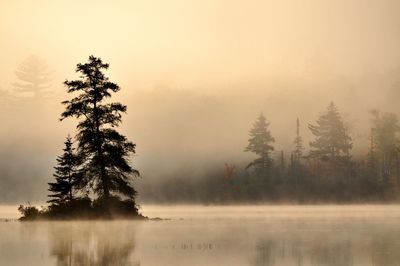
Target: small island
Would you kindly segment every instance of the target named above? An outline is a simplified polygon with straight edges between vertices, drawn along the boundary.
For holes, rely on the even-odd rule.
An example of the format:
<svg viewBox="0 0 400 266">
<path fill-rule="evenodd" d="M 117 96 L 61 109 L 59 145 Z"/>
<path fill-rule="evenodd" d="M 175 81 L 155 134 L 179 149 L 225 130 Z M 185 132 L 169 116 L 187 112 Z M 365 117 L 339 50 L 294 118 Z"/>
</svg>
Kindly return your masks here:
<svg viewBox="0 0 400 266">
<path fill-rule="evenodd" d="M 90 55 L 88 63 L 77 65 L 76 71 L 81 76 L 76 80 L 66 80 L 64 83 L 67 88 L 67 92 L 73 94 L 73 98 L 62 102 L 66 109 L 61 115 L 60 121 L 69 118 L 76 118 L 78 122 L 74 139 L 68 135 L 66 139 L 63 154 L 57 158 L 57 164 L 54 168 L 54 181 L 49 183 L 49 206 L 39 209 L 31 205 L 25 206 L 21 205 L 18 209 L 22 213 L 21 221 L 44 220 L 110 219 L 120 218 L 139 219 L 147 219 L 139 213 L 139 207 L 136 202 L 137 193 L 132 183 L 133 179 L 140 176 L 139 171 L 132 167 L 129 160 L 134 153 L 136 145 L 115 129 L 122 123 L 122 113 L 126 113 L 127 107 L 119 102 L 110 102 L 109 98 L 121 89 L 118 85 L 110 81 L 102 71 L 108 69 L 109 64 L 105 63 L 99 58 Z"/>
</svg>

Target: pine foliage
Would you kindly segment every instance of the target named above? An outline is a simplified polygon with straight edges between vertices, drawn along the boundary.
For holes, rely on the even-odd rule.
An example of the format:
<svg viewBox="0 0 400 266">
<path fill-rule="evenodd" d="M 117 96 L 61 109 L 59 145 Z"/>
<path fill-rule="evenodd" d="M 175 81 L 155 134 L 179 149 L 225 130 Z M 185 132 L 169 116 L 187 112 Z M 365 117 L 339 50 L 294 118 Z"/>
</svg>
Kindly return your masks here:
<svg viewBox="0 0 400 266">
<path fill-rule="evenodd" d="M 315 136 L 315 140 L 310 143 L 311 150 L 310 151 L 310 157 L 318 158 L 325 160 L 334 160 L 340 158 L 349 157 L 349 153 L 352 148 L 351 138 L 348 134 L 342 118 L 333 102 L 331 102 L 327 109 L 327 111 L 321 115 L 316 122 L 316 125 L 309 125 L 310 132 Z"/>
<path fill-rule="evenodd" d="M 60 204 L 68 202 L 71 202 L 74 198 L 75 187 L 79 184 L 79 172 L 78 170 L 79 160 L 77 156 L 74 152 L 73 143 L 71 137 L 68 136 L 65 142 L 64 153 L 57 158 L 57 165 L 54 167 L 55 171 L 53 175 L 55 178 L 55 182 L 49 183 L 49 190 L 52 194 L 48 195 L 51 199 L 47 202 L 54 204 Z"/>
<path fill-rule="evenodd" d="M 77 127 L 78 154 L 82 160 L 81 170 L 83 174 L 82 185 L 88 187 L 92 188 L 99 198 L 106 200 L 113 196 L 117 197 L 122 196 L 133 199 L 137 193 L 132 184 L 132 178 L 140 173 L 129 164 L 129 157 L 135 153 L 135 145 L 131 142 L 123 135 L 115 129 L 121 124 L 122 113 L 126 113 L 127 107 L 119 102 L 108 102 L 107 99 L 111 97 L 112 93 L 118 92 L 120 88 L 117 84 L 112 82 L 104 75 L 103 71 L 108 69 L 109 65 L 105 63 L 99 58 L 90 55 L 88 63 L 82 64 L 78 64 L 76 71 L 81 74 L 80 79 L 64 82 L 68 89 L 68 93 L 75 94 L 79 94 L 69 100 L 62 102 L 67 107 L 61 116 L 61 120 L 71 117 L 76 117 L 79 121 Z"/>
<path fill-rule="evenodd" d="M 269 124 L 266 119 L 262 112 L 252 127 L 249 132 L 248 146 L 245 149 L 246 152 L 254 152 L 259 157 L 251 163 L 256 169 L 263 170 L 268 170 L 271 166 L 272 161 L 271 152 L 275 149 L 271 144 L 275 141 L 270 132 L 268 128 Z"/>
</svg>

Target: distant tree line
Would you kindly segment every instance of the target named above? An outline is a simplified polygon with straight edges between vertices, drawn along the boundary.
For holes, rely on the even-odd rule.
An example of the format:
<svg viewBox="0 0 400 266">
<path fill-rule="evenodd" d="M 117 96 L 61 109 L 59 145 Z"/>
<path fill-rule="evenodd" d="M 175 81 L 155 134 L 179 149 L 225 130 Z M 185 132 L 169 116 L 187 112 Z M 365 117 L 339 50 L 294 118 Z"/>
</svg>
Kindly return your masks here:
<svg viewBox="0 0 400 266">
<path fill-rule="evenodd" d="M 370 112 L 371 118 L 370 143 L 368 153 L 354 158 L 351 153 L 353 146 L 352 139 L 343 119 L 333 101 L 314 123 L 307 125 L 314 138 L 309 144 L 310 149 L 306 151 L 301 133 L 299 119 L 295 120 L 295 134 L 292 151 L 274 151 L 274 145 L 275 140 L 271 132 L 269 123 L 263 113 L 259 115 L 249 132 L 248 144 L 243 151 L 254 153 L 256 158 L 243 169 L 238 169 L 235 165 L 225 164 L 224 174 L 221 170 L 216 170 L 207 174 L 201 179 L 189 182 L 184 179 L 173 178 L 163 182 L 161 194 L 154 197 L 155 202 L 161 200 L 175 202 L 193 201 L 201 203 L 256 202 L 262 201 L 307 203 L 322 202 L 369 202 L 392 201 L 399 199 L 400 169 L 400 140 L 399 136 L 400 128 L 397 116 L 391 113 L 381 113 L 375 110 Z M 180 193 L 171 187 L 178 185 Z"/>
</svg>

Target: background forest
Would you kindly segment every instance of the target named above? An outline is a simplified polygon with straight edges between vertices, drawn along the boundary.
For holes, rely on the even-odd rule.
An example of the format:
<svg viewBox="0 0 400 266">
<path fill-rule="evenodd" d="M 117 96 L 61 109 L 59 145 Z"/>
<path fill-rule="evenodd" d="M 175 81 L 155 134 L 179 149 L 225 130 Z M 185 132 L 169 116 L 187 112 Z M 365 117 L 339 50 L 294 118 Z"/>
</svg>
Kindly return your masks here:
<svg viewBox="0 0 400 266">
<path fill-rule="evenodd" d="M 370 144 L 368 152 L 363 156 L 353 157 L 351 153 L 353 145 L 352 139 L 336 106 L 331 102 L 325 111 L 318 118 L 315 123 L 307 126 L 315 138 L 309 143 L 310 149 L 306 152 L 300 130 L 299 118 L 296 122 L 296 136 L 293 142 L 292 151 L 275 151 L 273 145 L 275 141 L 265 117 L 262 112 L 250 130 L 248 144 L 244 151 L 255 153 L 257 158 L 251 162 L 243 169 L 239 169 L 234 165 L 225 163 L 224 174 L 211 172 L 203 179 L 193 182 L 189 182 L 182 177 L 165 181 L 159 192 L 158 200 L 163 201 L 163 196 L 169 201 L 192 201 L 213 203 L 230 202 L 284 202 L 305 203 L 328 202 L 334 203 L 341 202 L 370 202 L 391 201 L 399 199 L 400 168 L 399 153 L 399 138 L 398 134 L 400 129 L 397 116 L 391 112 L 382 114 L 375 109 L 370 112 L 371 117 Z M 175 186 L 179 186 L 180 194 L 175 191 Z"/>
</svg>

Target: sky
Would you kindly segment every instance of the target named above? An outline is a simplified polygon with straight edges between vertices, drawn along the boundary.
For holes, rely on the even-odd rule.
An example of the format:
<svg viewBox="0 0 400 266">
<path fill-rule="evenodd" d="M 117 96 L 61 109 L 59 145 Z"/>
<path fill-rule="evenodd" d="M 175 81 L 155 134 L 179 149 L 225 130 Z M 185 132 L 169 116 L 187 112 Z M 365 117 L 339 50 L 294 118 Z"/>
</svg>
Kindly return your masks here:
<svg viewBox="0 0 400 266">
<path fill-rule="evenodd" d="M 152 87 L 159 83 L 191 88 L 204 85 L 233 83 L 245 80 L 263 79 L 268 76 L 290 72 L 300 75 L 320 65 L 337 73 L 348 75 L 359 75 L 369 71 L 383 71 L 398 66 L 400 38 L 399 17 L 400 2 L 394 0 L 308 1 L 304 0 L 282 1 L 250 1 L 228 0 L 182 1 L 178 0 L 166 1 L 53 1 L 49 0 L 27 1 L 1 0 L 0 7 L 1 59 L 8 63 L 1 66 L 1 75 L 6 75 L 29 54 L 37 54 L 45 58 L 65 75 L 72 65 L 93 53 L 107 59 L 114 67 L 116 78 L 132 82 L 141 87 Z"/>
<path fill-rule="evenodd" d="M 0 90 L 12 96 L 17 96 L 12 84 L 17 80 L 14 72 L 27 57 L 33 54 L 45 59 L 52 74 L 52 96 L 38 106 L 1 99 L 0 158 L 0 203 L 24 200 L 43 201 L 56 157 L 60 152 L 66 134 L 74 134 L 75 121 L 57 122 L 63 107 L 59 103 L 68 97 L 62 84 L 63 80 L 76 78 L 75 67 L 77 63 L 86 61 L 91 54 L 101 57 L 112 66 L 106 74 L 123 88 L 116 98 L 128 105 L 128 113 L 125 117 L 121 130 L 138 145 L 138 153 L 133 160 L 143 175 L 143 183 L 178 174 L 182 167 L 191 167 L 197 177 L 207 165 L 221 165 L 225 160 L 240 164 L 253 157 L 243 152 L 249 127 L 261 111 L 266 115 L 276 140 L 276 150 L 290 150 L 294 134 L 295 118 L 300 117 L 305 140 L 311 138 L 306 125 L 313 122 L 330 102 L 335 101 L 352 131 L 355 144 L 355 152 L 362 153 L 368 130 L 368 110 L 375 108 L 396 112 L 400 69 L 400 1 L 349 0 L 323 1 L 303 0 L 281 1 L 208 0 L 196 1 L 171 0 L 167 1 L 37 0 L 0 0 Z"/>
</svg>

